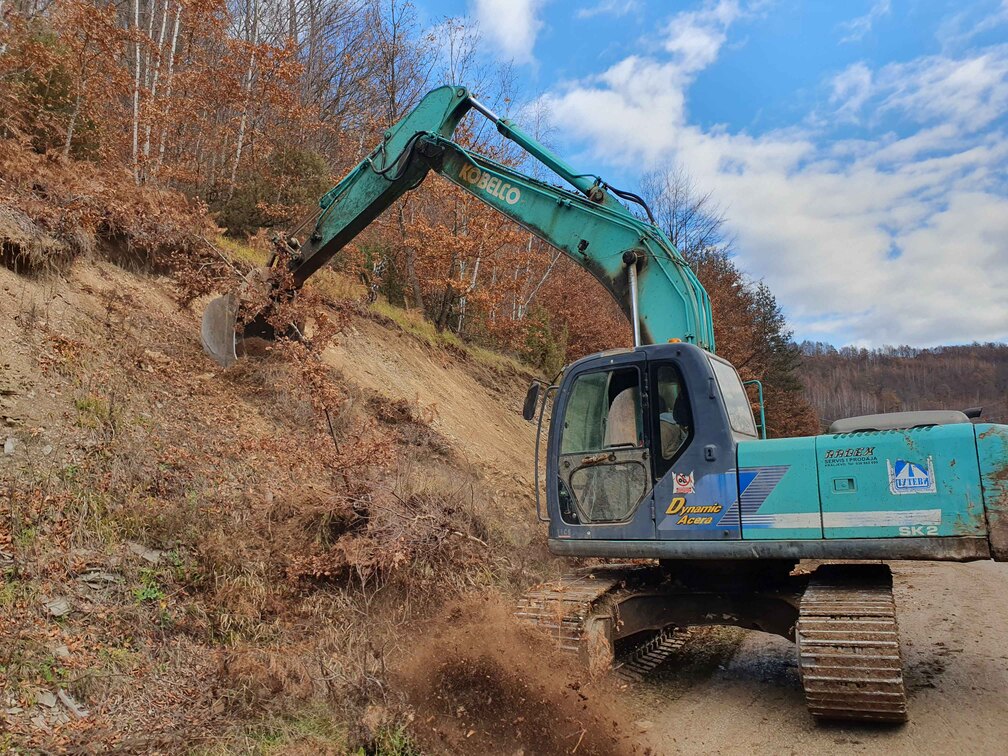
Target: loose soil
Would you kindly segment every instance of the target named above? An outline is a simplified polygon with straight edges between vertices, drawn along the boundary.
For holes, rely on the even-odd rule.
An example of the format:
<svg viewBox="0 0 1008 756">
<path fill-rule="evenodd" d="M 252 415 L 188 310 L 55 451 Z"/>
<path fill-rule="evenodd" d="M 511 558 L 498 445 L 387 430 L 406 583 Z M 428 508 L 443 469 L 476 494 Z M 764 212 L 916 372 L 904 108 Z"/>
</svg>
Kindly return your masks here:
<svg viewBox="0 0 1008 756">
<path fill-rule="evenodd" d="M 648 754 L 651 750 L 637 744 L 629 711 L 620 700 L 620 693 L 611 677 L 591 679 L 576 660 L 557 654 L 548 638 L 513 619 L 510 606 L 497 600 L 479 598 L 449 606 L 440 620 L 427 624 L 418 635 L 415 651 L 396 674 L 416 712 L 411 730 L 429 753 L 478 754 L 606 754 Z"/>
</svg>

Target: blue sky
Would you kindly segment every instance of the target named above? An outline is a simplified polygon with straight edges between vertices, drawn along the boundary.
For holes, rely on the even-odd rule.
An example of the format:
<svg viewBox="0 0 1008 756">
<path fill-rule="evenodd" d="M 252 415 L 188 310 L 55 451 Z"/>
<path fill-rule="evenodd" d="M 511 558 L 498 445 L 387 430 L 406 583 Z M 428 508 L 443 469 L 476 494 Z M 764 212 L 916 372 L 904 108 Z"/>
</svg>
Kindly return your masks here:
<svg viewBox="0 0 1008 756">
<path fill-rule="evenodd" d="M 576 165 L 632 187 L 640 175 L 656 165 L 679 163 L 726 209 L 740 264 L 752 277 L 765 280 L 778 297 L 798 338 L 867 345 L 898 343 L 925 345 L 1008 339 L 1008 0 L 961 2 L 910 0 L 851 0 L 844 2 L 781 0 L 709 0 L 698 2 L 646 0 L 415 0 L 421 21 L 432 26 L 447 16 L 463 18 L 479 35 L 479 51 L 489 60 L 513 63 L 523 103 L 536 102 L 552 127 L 552 143 Z"/>
</svg>

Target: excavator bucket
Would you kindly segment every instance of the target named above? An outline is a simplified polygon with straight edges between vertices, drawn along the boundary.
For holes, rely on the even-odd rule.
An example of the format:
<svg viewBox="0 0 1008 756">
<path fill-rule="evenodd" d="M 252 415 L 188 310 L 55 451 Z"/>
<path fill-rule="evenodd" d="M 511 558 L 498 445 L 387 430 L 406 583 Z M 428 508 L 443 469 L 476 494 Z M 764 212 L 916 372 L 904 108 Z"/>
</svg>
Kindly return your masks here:
<svg viewBox="0 0 1008 756">
<path fill-rule="evenodd" d="M 280 336 L 287 338 L 299 338 L 301 331 L 294 327 L 284 329 L 278 334 L 270 320 L 270 315 L 276 294 L 270 268 L 265 267 L 253 269 L 236 289 L 211 301 L 205 309 L 201 325 L 201 339 L 205 352 L 222 367 L 229 367 L 240 357 L 261 355 L 265 353 L 266 346 Z"/>
<path fill-rule="evenodd" d="M 238 339 L 237 330 L 238 298 L 233 292 L 213 299 L 205 309 L 201 325 L 201 339 L 204 350 L 212 359 L 223 367 L 228 367 L 237 360 L 236 348 Z"/>
</svg>

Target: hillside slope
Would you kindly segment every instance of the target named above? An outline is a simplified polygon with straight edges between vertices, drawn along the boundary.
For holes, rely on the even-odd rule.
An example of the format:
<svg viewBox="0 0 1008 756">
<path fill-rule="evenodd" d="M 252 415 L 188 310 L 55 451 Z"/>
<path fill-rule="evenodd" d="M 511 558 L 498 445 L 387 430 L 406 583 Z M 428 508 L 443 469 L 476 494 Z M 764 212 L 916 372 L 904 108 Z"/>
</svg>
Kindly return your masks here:
<svg viewBox="0 0 1008 756">
<path fill-rule="evenodd" d="M 4 446 L 0 467 L 0 747 L 178 752 L 187 748 L 216 752 L 409 752 L 416 737 L 434 752 L 473 749 L 513 752 L 533 739 L 563 753 L 571 743 L 543 740 L 545 732 L 585 733 L 579 753 L 617 753 L 629 743 L 600 712 L 585 726 L 577 670 L 560 665 L 548 672 L 533 661 L 544 656 L 536 638 L 512 625 L 506 606 L 516 591 L 561 569 L 546 553 L 531 499 L 532 430 L 518 415 L 529 376 L 515 363 L 455 344 L 431 344 L 422 334 L 352 305 L 343 314 L 345 329 L 321 362 L 297 347 L 221 370 L 206 359 L 197 343 L 199 306 L 179 308 L 172 278 L 130 272 L 106 262 L 77 262 L 61 277 L 26 278 L 0 267 L 0 409 Z M 507 712 L 455 713 L 482 688 L 459 688 L 458 677 L 478 669 L 516 702 Z M 442 607 L 453 601 L 451 653 L 446 657 Z M 454 704 L 433 707 L 430 691 L 450 682 Z M 409 659 L 426 654 L 438 662 L 418 666 Z M 424 726 L 402 729 L 421 710 Z M 529 726 L 500 725 L 518 716 Z"/>
</svg>

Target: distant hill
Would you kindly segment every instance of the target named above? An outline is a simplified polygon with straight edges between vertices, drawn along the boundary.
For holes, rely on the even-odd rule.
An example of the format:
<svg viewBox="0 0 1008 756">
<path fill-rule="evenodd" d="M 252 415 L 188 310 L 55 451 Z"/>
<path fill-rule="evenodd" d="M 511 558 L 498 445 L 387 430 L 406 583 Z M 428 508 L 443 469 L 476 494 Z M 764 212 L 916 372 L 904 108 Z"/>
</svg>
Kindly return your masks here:
<svg viewBox="0 0 1008 756">
<path fill-rule="evenodd" d="M 807 398 L 816 409 L 824 426 L 838 418 L 856 415 L 919 409 L 961 409 L 978 406 L 984 406 L 983 421 L 1008 423 L 1008 345 L 993 343 L 919 349 L 906 346 L 880 348 L 871 350 L 846 347 L 839 349 L 825 343 L 805 341 L 799 345 L 803 356 L 801 372 Z"/>
</svg>

